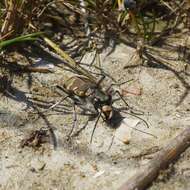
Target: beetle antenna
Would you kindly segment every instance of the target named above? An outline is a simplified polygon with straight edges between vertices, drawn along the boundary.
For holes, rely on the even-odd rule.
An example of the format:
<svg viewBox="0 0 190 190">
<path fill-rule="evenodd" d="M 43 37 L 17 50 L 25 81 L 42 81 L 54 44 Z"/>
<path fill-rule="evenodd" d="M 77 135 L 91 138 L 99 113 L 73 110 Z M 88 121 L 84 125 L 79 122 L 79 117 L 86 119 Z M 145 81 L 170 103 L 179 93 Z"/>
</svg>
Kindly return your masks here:
<svg viewBox="0 0 190 190">
<path fill-rule="evenodd" d="M 132 81 L 134 81 L 134 79 L 130 79 L 123 82 L 119 83 L 111 83 L 110 85 L 106 90 L 107 93 L 111 88 L 113 86 L 120 86 L 124 84 L 128 83 Z"/>
<path fill-rule="evenodd" d="M 118 110 L 122 112 L 137 118 L 141 120 L 142 122 L 143 120 L 143 122 L 146 126 L 147 128 L 151 128 L 150 127 L 147 121 L 133 113 L 129 113 L 129 112 L 123 110 L 117 109 Z M 116 108 L 115 107 L 115 109 L 116 109 Z"/>
<path fill-rule="evenodd" d="M 134 127 L 126 126 L 133 129 L 137 131 L 151 136 L 157 139 L 158 137 L 152 134 L 141 130 Z M 112 139 L 107 151 L 109 151 L 111 148 L 113 144 L 115 136 L 115 132 L 114 135 L 113 134 Z M 140 118 L 138 119 L 143 119 L 141 118 Z M 128 112 L 128 114 L 129 114 L 129 113 Z M 146 122 L 146 121 L 145 120 L 145 122 Z"/>
<path fill-rule="evenodd" d="M 127 125 L 127 127 L 131 128 L 135 130 L 143 133 L 151 136 L 157 139 L 158 137 L 152 134 L 141 130 L 134 127 L 131 127 Z M 141 119 L 143 118 L 138 118 Z"/>
<path fill-rule="evenodd" d="M 128 114 L 139 119 L 143 121 L 147 127 L 148 128 L 149 128 L 149 124 L 142 118 L 133 113 L 125 112 Z M 119 91 L 114 92 L 117 93 L 120 97 L 121 99 L 130 110 L 132 110 L 132 109 L 124 99 L 120 93 Z"/>
</svg>

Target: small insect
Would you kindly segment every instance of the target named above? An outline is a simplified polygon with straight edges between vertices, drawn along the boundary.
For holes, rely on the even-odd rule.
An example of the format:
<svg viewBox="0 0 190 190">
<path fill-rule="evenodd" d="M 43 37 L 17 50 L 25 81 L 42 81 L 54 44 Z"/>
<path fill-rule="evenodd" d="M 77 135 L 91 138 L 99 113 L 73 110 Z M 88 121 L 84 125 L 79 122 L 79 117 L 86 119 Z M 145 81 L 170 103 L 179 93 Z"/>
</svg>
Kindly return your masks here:
<svg viewBox="0 0 190 190">
<path fill-rule="evenodd" d="M 119 91 L 115 91 L 114 93 L 111 89 L 110 91 L 112 85 L 104 91 L 101 85 L 102 82 L 105 77 L 104 76 L 96 83 L 91 81 L 87 78 L 82 76 L 74 76 L 70 78 L 69 78 L 62 87 L 58 85 L 57 84 L 57 88 L 63 91 L 68 95 L 67 97 L 71 98 L 74 102 L 74 106 L 77 105 L 83 109 L 89 111 L 93 113 L 97 116 L 97 119 L 95 123 L 91 137 L 91 141 L 89 142 L 92 142 L 92 138 L 98 122 L 100 118 L 101 117 L 106 123 L 110 123 L 110 122 L 116 115 L 116 108 L 113 107 L 113 102 L 114 104 L 115 100 L 113 100 L 113 95 L 114 94 L 117 93 L 123 101 L 128 108 L 129 108 L 128 104 L 127 103 L 123 98 Z M 90 108 L 87 107 L 88 103 L 89 104 L 93 106 Z M 147 126 L 148 126 L 147 122 L 141 118 L 140 119 L 144 121 Z M 75 125 L 76 124 L 74 124 L 70 133 L 71 134 Z M 75 121 L 76 119 L 76 112 L 75 114 Z M 134 116 L 138 118 L 140 117 L 136 116 Z M 95 108 L 92 110 L 91 108 Z M 133 115 L 135 114 L 130 114 Z"/>
</svg>

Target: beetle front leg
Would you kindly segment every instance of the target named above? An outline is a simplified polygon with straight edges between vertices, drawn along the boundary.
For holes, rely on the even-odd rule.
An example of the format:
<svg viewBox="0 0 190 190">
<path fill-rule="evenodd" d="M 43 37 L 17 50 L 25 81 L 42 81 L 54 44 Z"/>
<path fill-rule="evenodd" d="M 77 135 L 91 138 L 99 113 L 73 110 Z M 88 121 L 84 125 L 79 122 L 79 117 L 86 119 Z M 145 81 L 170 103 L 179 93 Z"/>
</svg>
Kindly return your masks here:
<svg viewBox="0 0 190 190">
<path fill-rule="evenodd" d="M 102 75 L 102 76 L 97 83 L 97 86 L 100 86 L 104 79 L 105 79 L 105 75 Z"/>
<path fill-rule="evenodd" d="M 96 128 L 99 120 L 101 116 L 102 112 L 99 112 L 98 116 L 93 129 L 91 136 L 90 143 L 92 143 L 93 136 Z"/>
<path fill-rule="evenodd" d="M 114 94 L 112 95 L 117 94 L 119 95 L 119 98 L 111 101 L 113 101 L 113 102 L 117 101 L 121 99 L 129 110 L 132 110 L 132 106 L 131 108 L 128 103 L 126 101 L 118 90 L 114 91 Z"/>
<path fill-rule="evenodd" d="M 73 131 L 76 126 L 77 122 L 77 118 L 76 105 L 77 104 L 73 103 L 73 124 L 71 130 L 68 135 L 68 137 L 70 137 Z"/>
</svg>

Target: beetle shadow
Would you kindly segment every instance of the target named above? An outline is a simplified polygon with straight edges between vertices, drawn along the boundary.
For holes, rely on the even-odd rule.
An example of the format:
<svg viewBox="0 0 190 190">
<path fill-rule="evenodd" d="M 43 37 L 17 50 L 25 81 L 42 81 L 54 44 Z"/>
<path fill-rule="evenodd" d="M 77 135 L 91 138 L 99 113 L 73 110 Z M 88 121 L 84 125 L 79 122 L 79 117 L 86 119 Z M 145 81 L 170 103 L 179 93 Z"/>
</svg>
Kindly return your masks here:
<svg viewBox="0 0 190 190">
<path fill-rule="evenodd" d="M 115 109 L 113 109 L 113 115 L 107 122 L 106 120 L 106 125 L 107 123 L 108 127 L 115 129 L 119 127 L 121 123 L 124 118 L 121 114 L 119 110 Z"/>
</svg>

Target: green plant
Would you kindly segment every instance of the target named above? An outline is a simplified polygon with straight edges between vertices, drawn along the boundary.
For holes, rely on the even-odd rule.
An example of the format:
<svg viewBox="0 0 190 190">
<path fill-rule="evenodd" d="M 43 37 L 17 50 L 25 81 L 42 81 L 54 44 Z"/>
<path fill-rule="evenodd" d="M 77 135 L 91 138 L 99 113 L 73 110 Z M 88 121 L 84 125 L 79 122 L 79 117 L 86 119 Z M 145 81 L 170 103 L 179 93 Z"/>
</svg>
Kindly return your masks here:
<svg viewBox="0 0 190 190">
<path fill-rule="evenodd" d="M 9 40 L 0 41 L 0 51 L 3 49 L 15 44 L 16 43 L 24 42 L 29 41 L 33 41 L 37 39 L 37 37 L 41 36 L 43 33 L 44 32 L 37 32 L 35 33 L 29 34 L 20 36 Z"/>
</svg>

